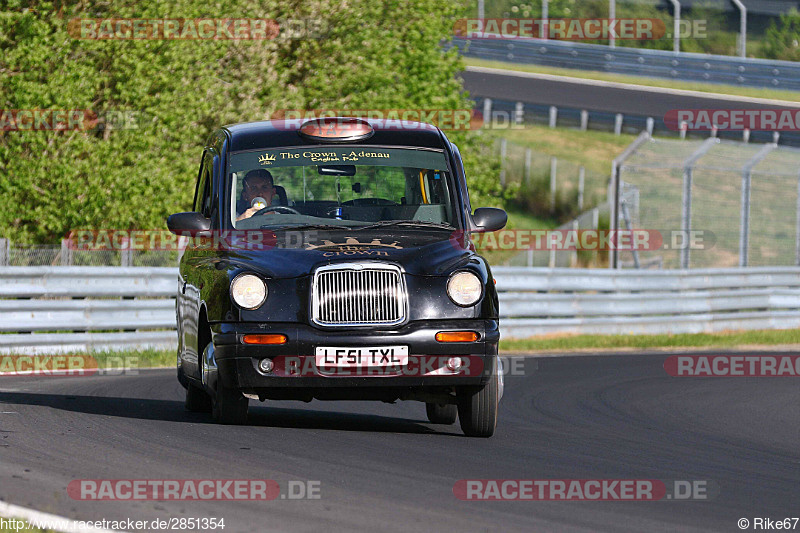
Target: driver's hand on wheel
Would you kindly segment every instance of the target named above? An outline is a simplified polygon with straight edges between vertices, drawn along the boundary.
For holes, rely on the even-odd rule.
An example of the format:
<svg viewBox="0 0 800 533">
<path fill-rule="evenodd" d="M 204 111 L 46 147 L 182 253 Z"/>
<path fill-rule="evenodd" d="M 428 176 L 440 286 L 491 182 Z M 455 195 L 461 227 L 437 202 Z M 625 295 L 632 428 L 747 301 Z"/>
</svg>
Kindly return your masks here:
<svg viewBox="0 0 800 533">
<path fill-rule="evenodd" d="M 260 208 L 254 207 L 250 207 L 239 216 L 236 219 L 236 221 L 240 221 L 249 218 L 254 215 L 254 214 L 260 210 Z"/>
</svg>

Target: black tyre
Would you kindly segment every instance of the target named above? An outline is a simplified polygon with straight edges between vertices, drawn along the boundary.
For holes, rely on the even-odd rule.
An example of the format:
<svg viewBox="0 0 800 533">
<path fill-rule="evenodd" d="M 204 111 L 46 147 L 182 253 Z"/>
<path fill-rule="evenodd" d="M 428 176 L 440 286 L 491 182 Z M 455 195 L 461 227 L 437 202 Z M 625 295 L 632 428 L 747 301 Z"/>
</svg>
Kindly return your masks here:
<svg viewBox="0 0 800 533">
<path fill-rule="evenodd" d="M 248 410 L 248 399 L 238 390 L 225 387 L 221 380 L 217 384 L 216 393 L 212 403 L 212 417 L 217 423 L 233 425 L 241 425 L 246 423 Z"/>
<path fill-rule="evenodd" d="M 457 418 L 458 411 L 457 410 L 457 406 L 453 404 L 446 404 L 426 403 L 426 410 L 429 421 L 434 424 L 444 424 L 449 425 L 454 424 Z"/>
<path fill-rule="evenodd" d="M 206 392 L 199 387 L 189 382 L 187 385 L 185 400 L 185 409 L 191 412 L 202 412 L 207 413 L 212 411 L 212 399 Z"/>
<path fill-rule="evenodd" d="M 492 436 L 496 428 L 498 408 L 498 374 L 495 360 L 490 381 L 484 386 L 480 388 L 464 388 L 458 392 L 458 416 L 462 430 L 466 436 L 487 438 Z"/>
</svg>

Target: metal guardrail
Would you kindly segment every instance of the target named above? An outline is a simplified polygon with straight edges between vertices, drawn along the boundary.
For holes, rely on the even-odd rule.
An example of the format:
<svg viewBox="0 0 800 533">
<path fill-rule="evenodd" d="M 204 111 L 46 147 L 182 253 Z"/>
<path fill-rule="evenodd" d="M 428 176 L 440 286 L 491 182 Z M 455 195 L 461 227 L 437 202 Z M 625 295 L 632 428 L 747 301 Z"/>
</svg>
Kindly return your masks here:
<svg viewBox="0 0 800 533">
<path fill-rule="evenodd" d="M 499 291 L 502 339 L 523 338 L 547 334 L 662 334 L 714 332 L 734 329 L 800 329 L 800 267 L 775 267 L 720 269 L 638 271 L 501 267 L 493 269 Z"/>
<path fill-rule="evenodd" d="M 493 269 L 500 295 L 502 337 L 507 339 L 557 333 L 596 334 L 641 334 L 707 332 L 729 329 L 779 329 L 800 328 L 800 267 L 655 271 L 629 271 L 589 269 L 497 267 Z M 71 267 L 5 267 L 0 270 L 0 353 L 42 354 L 135 348 L 173 349 L 177 343 L 175 325 L 176 268 Z"/>
<path fill-rule="evenodd" d="M 573 42 L 531 39 L 453 39 L 453 44 L 459 48 L 465 56 L 489 60 L 534 64 L 573 69 L 602 71 L 620 74 L 640 75 L 690 81 L 702 81 L 751 87 L 768 87 L 791 90 L 800 90 L 800 63 L 772 60 L 634 48 L 619 47 L 611 48 L 607 46 Z"/>
<path fill-rule="evenodd" d="M 177 269 L 170 267 L 1 267 L 0 272 L 0 297 L 4 298 L 73 296 L 78 297 L 175 297 L 177 274 Z"/>
<path fill-rule="evenodd" d="M 74 267 L 1 267 L 0 275 L 0 353 L 42 354 L 135 348 L 174 348 L 176 344 L 175 299 L 177 283 L 177 272 L 176 268 Z"/>
<path fill-rule="evenodd" d="M 32 355 L 45 355 L 63 353 L 84 353 L 92 351 L 117 351 L 127 349 L 175 349 L 177 342 L 177 335 L 174 329 L 170 331 L 146 331 L 103 333 L 57 333 L 28 335 L 22 334 L 1 335 L 0 353 L 5 354 L 12 353 Z"/>
<path fill-rule="evenodd" d="M 633 113 L 627 111 L 616 113 L 562 106 L 556 106 L 484 97 L 473 97 L 473 111 L 500 123 L 515 121 L 519 124 L 531 124 L 548 125 L 552 128 L 563 127 L 595 130 L 613 132 L 618 135 L 621 133 L 636 134 L 646 131 L 650 134 L 665 137 L 686 138 L 706 138 L 713 136 L 711 131 L 675 131 L 668 127 L 663 116 L 650 116 Z M 717 138 L 737 141 L 744 140 L 755 143 L 778 143 L 782 145 L 800 147 L 800 134 L 795 131 L 753 131 L 721 130 L 713 133 Z M 490 114 L 485 113 L 488 107 Z"/>
</svg>

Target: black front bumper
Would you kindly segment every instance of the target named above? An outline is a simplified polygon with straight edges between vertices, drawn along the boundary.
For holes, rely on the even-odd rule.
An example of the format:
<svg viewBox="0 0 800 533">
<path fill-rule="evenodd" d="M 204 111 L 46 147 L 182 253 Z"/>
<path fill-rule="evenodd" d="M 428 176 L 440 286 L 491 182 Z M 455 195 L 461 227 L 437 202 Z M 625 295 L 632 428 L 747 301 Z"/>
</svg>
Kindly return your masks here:
<svg viewBox="0 0 800 533">
<path fill-rule="evenodd" d="M 218 323 L 213 326 L 215 355 L 219 378 L 226 386 L 265 398 L 304 398 L 309 395 L 314 397 L 384 399 L 394 396 L 401 399 L 413 389 L 441 390 L 461 386 L 482 386 L 491 376 L 497 354 L 499 335 L 498 322 L 494 320 L 439 320 L 414 322 L 391 330 L 364 329 L 324 330 L 298 323 Z M 316 368 L 315 348 L 319 346 L 364 347 L 395 346 L 408 346 L 409 364 L 401 369 L 341 370 Z M 435 340 L 435 334 L 442 331 L 474 331 L 480 336 L 476 342 L 444 343 Z M 259 345 L 243 344 L 244 334 L 271 334 L 286 334 L 287 342 L 281 345 Z M 444 362 L 451 356 L 462 356 L 466 367 L 455 373 L 444 368 Z M 270 374 L 263 374 L 258 369 L 258 362 L 266 357 L 272 359 L 276 366 Z M 308 389 L 306 394 L 293 394 L 291 390 Z"/>
</svg>

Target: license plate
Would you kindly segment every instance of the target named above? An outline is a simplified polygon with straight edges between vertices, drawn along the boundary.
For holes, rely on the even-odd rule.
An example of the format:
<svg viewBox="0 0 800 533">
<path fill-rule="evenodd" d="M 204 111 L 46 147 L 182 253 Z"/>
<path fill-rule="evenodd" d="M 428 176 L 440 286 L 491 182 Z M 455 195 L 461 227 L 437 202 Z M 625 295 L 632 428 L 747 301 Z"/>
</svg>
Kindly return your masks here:
<svg viewBox="0 0 800 533">
<path fill-rule="evenodd" d="M 318 367 L 348 368 L 353 367 L 390 367 L 407 365 L 409 357 L 408 352 L 408 346 L 382 346 L 378 347 L 315 347 L 316 363 Z"/>
</svg>

